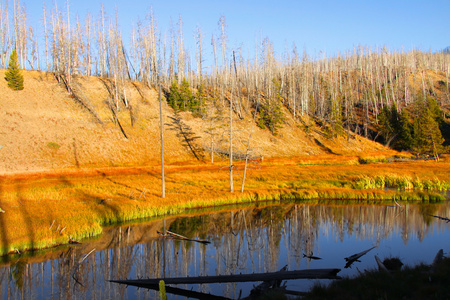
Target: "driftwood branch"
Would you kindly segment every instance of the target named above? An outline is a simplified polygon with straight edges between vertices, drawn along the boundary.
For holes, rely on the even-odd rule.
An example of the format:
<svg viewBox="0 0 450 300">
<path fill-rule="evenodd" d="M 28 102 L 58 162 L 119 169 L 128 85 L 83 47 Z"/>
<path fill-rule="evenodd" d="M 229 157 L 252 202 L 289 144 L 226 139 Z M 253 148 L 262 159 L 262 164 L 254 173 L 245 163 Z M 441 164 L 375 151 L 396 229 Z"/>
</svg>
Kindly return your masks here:
<svg viewBox="0 0 450 300">
<path fill-rule="evenodd" d="M 205 244 L 209 244 L 211 242 L 207 240 L 191 239 L 189 238 L 178 234 L 170 231 L 166 230 L 166 234 L 159 232 L 157 232 L 159 235 L 169 237 L 175 238 L 183 240 L 197 242 Z"/>
<path fill-rule="evenodd" d="M 303 257 L 306 258 L 310 259 L 311 260 L 321 260 L 322 258 L 315 256 L 311 253 L 310 255 L 303 254 Z"/>
<path fill-rule="evenodd" d="M 79 280 L 77 275 L 76 277 L 79 268 L 80 266 L 84 261 L 91 253 L 95 251 L 95 248 L 93 249 L 81 259 L 79 261 L 75 267 L 75 268 L 72 274 L 72 277 L 75 281 L 77 283 L 84 287 L 84 286 Z"/>
<path fill-rule="evenodd" d="M 276 280 L 299 279 L 338 279 L 342 278 L 336 275 L 341 269 L 309 269 L 305 270 L 281 271 L 274 272 L 247 274 L 226 275 L 210 276 L 186 277 L 162 278 L 143 279 L 133 280 L 109 280 L 112 282 L 134 286 L 147 287 L 144 285 L 158 285 L 160 280 L 164 280 L 165 284 L 194 284 L 215 283 L 238 282 L 248 282 L 265 281 Z"/>
<path fill-rule="evenodd" d="M 450 221 L 450 219 L 449 218 L 433 215 L 428 215 L 436 218 L 437 218 L 441 220 L 443 220 L 447 222 L 448 224 Z"/>
</svg>

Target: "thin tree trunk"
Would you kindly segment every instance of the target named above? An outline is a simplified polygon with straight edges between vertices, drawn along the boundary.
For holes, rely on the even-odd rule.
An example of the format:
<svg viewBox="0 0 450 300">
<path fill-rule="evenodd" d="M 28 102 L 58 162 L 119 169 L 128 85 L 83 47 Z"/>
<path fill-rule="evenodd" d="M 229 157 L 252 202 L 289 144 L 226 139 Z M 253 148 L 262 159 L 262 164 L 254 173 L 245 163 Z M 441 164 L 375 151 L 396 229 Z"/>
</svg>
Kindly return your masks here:
<svg viewBox="0 0 450 300">
<path fill-rule="evenodd" d="M 230 173 L 230 192 L 234 193 L 233 178 L 233 120 L 232 116 L 233 112 L 233 90 L 234 86 L 232 86 L 230 98 L 230 109 L 229 114 L 230 120 L 230 148 L 229 152 L 230 166 L 229 165 Z"/>
<path fill-rule="evenodd" d="M 241 193 L 243 193 L 244 192 L 246 176 L 248 161 L 248 159 L 250 144 L 253 132 L 254 126 L 256 120 L 256 116 L 258 111 L 259 105 L 259 95 L 257 92 L 257 102 L 255 110 L 253 117 L 252 125 L 251 126 L 251 130 L 248 138 L 246 151 L 245 158 L 245 162 L 243 176 L 241 188 Z"/>
<path fill-rule="evenodd" d="M 159 82 L 159 87 L 158 96 L 159 100 L 160 120 L 160 133 L 161 153 L 161 162 L 162 186 L 162 198 L 165 198 L 165 181 L 164 162 L 164 144 L 163 127 L 163 123 L 162 106 L 161 89 L 161 85 Z"/>
</svg>

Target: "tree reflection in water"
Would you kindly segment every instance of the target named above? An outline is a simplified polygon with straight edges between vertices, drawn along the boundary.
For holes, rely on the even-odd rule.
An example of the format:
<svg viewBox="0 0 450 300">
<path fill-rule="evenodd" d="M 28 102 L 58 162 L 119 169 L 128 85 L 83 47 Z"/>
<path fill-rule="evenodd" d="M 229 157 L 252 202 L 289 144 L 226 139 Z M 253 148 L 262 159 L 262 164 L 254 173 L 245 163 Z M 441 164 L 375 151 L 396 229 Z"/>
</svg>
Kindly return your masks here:
<svg viewBox="0 0 450 300">
<path fill-rule="evenodd" d="M 163 231 L 163 220 L 158 220 L 134 225 L 106 228 L 104 234 L 99 238 L 84 242 L 80 245 L 66 246 L 37 253 L 8 256 L 0 266 L 0 299 L 147 299 L 156 297 L 158 292 L 111 283 L 107 280 L 113 279 L 170 277 L 269 272 L 276 271 L 287 264 L 289 270 L 313 268 L 342 268 L 340 275 L 351 275 L 368 268 L 375 268 L 374 254 L 380 257 L 399 256 L 405 264 L 416 264 L 420 262 L 430 262 L 437 250 L 443 248 L 445 253 L 450 250 L 450 225 L 429 215 L 450 216 L 450 206 L 449 202 L 441 204 L 391 206 L 375 205 L 366 206 L 354 205 L 305 205 L 297 203 L 228 210 L 187 217 L 166 218 L 165 223 L 169 230 L 188 237 L 206 239 L 212 242 L 207 245 L 199 243 L 158 237 L 157 231 Z M 242 296 L 246 296 L 254 284 L 227 283 L 196 286 L 176 286 L 237 299 L 242 289 Z M 377 247 L 350 268 L 344 270 L 345 262 L 344 258 L 372 247 Z M 290 290 L 304 290 L 312 284 L 310 280 L 287 281 Z M 302 255 L 320 255 L 323 259 L 315 261 L 306 258 Z"/>
</svg>

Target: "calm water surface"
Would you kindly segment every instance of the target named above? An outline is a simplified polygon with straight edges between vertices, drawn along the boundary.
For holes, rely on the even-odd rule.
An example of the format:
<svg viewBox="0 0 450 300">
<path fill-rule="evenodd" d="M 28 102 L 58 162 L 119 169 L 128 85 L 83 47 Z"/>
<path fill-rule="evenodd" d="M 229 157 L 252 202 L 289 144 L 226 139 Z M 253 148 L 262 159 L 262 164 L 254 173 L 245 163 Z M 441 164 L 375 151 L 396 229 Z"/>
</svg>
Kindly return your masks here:
<svg viewBox="0 0 450 300">
<path fill-rule="evenodd" d="M 96 239 L 85 241 L 80 245 L 65 246 L 32 255 L 11 256 L 0 263 L 0 299 L 159 299 L 156 291 L 125 286 L 109 282 L 110 279 L 127 279 L 253 273 L 276 271 L 287 265 L 289 270 L 320 268 L 340 268 L 339 276 L 351 276 L 376 267 L 375 255 L 381 258 L 398 257 L 406 264 L 430 263 L 439 249 L 444 249 L 444 253 L 450 253 L 450 224 L 431 216 L 450 217 L 450 201 L 440 204 L 366 205 L 339 205 L 331 203 L 324 205 L 308 205 L 300 203 L 261 205 L 257 207 L 233 208 L 183 217 L 170 218 L 107 228 L 102 236 Z M 179 288 L 228 297 L 232 299 L 248 296 L 256 282 L 200 285 L 178 285 Z M 164 226 L 169 230 L 194 239 L 205 239 L 212 242 L 207 244 L 158 237 L 157 231 L 163 231 Z M 317 280 L 290 280 L 286 282 L 288 290 L 305 291 Z M 376 247 L 349 268 L 344 268 L 346 262 L 344 258 L 372 247 Z M 305 258 L 304 254 L 313 255 L 322 259 L 316 260 Z M 182 296 L 169 295 L 169 299 L 187 299 Z"/>
</svg>

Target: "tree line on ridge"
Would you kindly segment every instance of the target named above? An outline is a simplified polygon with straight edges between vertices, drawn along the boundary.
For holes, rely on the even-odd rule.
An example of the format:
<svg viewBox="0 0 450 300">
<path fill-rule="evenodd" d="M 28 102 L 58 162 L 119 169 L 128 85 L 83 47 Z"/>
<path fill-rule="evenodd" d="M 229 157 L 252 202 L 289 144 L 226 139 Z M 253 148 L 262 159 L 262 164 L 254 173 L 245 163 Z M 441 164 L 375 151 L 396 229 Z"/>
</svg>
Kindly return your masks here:
<svg viewBox="0 0 450 300">
<path fill-rule="evenodd" d="M 55 7 L 48 9 L 44 3 L 40 28 L 28 25 L 25 7 L 20 0 L 13 0 L 15 8 L 12 13 L 8 3 L 0 4 L 0 66 L 8 68 L 8 56 L 16 50 L 19 68 L 52 72 L 57 76 L 64 76 L 69 85 L 74 76 L 83 75 L 109 78 L 117 90 L 125 89 L 125 80 L 139 81 L 151 87 L 163 86 L 168 104 L 177 112 L 190 110 L 194 116 L 208 120 L 215 117 L 214 109 L 220 111 L 230 109 L 237 119 L 254 118 L 256 125 L 277 135 L 287 113 L 298 119 L 309 117 L 321 126 L 330 138 L 352 132 L 382 142 L 398 150 L 410 150 L 418 154 L 428 153 L 438 157 L 448 144 L 446 116 L 450 98 L 449 82 L 450 66 L 450 55 L 444 51 L 435 53 L 417 50 L 392 51 L 385 47 L 377 49 L 359 46 L 348 51 L 330 56 L 320 53 L 312 57 L 305 51 L 301 54 L 295 45 L 277 55 L 268 36 L 255 45 L 255 57 L 244 57 L 240 49 L 231 49 L 227 43 L 226 20 L 224 16 L 220 17 L 216 34 L 209 40 L 212 64 L 205 67 L 205 38 L 199 25 L 195 31 L 195 53 L 187 52 L 181 16 L 176 26 L 171 25 L 170 32 L 160 32 L 151 10 L 144 21 L 137 23 L 131 33 L 129 41 L 124 41 L 119 28 L 117 14 L 109 17 L 103 6 L 96 18 L 88 12 L 84 18 L 71 16 L 69 1 L 63 11 Z"/>
</svg>

